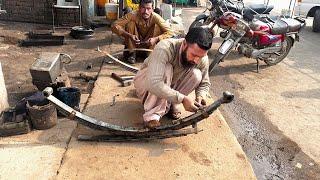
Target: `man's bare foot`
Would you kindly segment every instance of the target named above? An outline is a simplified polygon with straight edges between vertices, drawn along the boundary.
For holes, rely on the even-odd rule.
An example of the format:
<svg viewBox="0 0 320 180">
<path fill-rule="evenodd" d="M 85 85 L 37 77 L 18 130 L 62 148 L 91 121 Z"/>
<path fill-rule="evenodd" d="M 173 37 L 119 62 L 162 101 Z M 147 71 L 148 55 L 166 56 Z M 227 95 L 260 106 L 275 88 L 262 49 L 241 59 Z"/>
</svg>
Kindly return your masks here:
<svg viewBox="0 0 320 180">
<path fill-rule="evenodd" d="M 167 115 L 168 115 L 169 118 L 176 120 L 176 119 L 180 119 L 181 117 L 181 112 L 178 107 L 178 105 L 176 105 L 172 104 L 169 111 Z"/>
<path fill-rule="evenodd" d="M 160 126 L 161 125 L 159 121 L 157 120 L 151 120 L 147 122 L 145 122 L 145 126 L 150 129 L 153 129 Z"/>
</svg>

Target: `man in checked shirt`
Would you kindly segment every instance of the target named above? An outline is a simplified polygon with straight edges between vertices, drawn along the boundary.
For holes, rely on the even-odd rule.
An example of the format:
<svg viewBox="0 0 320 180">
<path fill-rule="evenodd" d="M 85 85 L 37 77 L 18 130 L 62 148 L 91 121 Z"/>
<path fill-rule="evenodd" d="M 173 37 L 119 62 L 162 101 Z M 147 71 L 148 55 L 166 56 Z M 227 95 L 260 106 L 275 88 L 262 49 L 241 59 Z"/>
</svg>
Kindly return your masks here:
<svg viewBox="0 0 320 180">
<path fill-rule="evenodd" d="M 112 31 L 118 35 L 125 38 L 125 47 L 132 51 L 127 52 L 126 50 L 124 53 L 124 57 L 129 63 L 133 64 L 136 62 L 135 58 L 135 54 L 131 49 L 138 48 L 144 48 L 153 49 L 156 43 L 163 39 L 172 37 L 174 34 L 169 25 L 162 17 L 153 11 L 153 0 L 141 0 L 139 4 L 139 10 L 131 12 L 127 14 L 113 23 L 112 27 Z"/>
<path fill-rule="evenodd" d="M 211 48 L 213 35 L 209 30 L 199 27 L 191 28 L 184 39 L 167 39 L 163 40 L 156 45 L 153 51 L 144 62 L 134 79 L 134 85 L 136 89 L 137 95 L 141 100 L 143 104 L 145 112 L 143 117 L 146 127 L 153 128 L 160 126 L 160 122 L 159 121 L 162 116 L 168 113 L 174 118 L 178 118 L 180 112 L 176 105 L 182 103 L 185 111 L 196 112 L 201 106 L 206 105 L 206 98 L 209 94 L 210 83 L 208 70 L 209 68 L 209 63 L 207 55 L 207 51 Z M 195 100 L 187 96 L 195 89 L 196 98 Z"/>
</svg>

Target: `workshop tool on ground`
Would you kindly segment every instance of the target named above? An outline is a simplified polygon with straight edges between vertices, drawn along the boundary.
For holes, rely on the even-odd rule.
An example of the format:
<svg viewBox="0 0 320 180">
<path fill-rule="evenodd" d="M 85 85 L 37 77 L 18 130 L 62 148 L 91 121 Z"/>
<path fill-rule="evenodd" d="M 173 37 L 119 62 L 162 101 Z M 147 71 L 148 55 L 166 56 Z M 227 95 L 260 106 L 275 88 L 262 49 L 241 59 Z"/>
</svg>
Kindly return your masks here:
<svg viewBox="0 0 320 180">
<path fill-rule="evenodd" d="M 81 113 L 68 106 L 62 102 L 52 95 L 54 89 L 47 87 L 43 92 L 47 99 L 53 103 L 61 113 L 65 115 L 70 119 L 75 120 L 84 125 L 93 129 L 105 131 L 109 134 L 108 135 L 87 137 L 81 136 L 78 137 L 79 140 L 94 140 L 117 141 L 123 141 L 143 139 L 160 139 L 180 136 L 184 136 L 190 134 L 199 132 L 196 125 L 199 122 L 209 117 L 220 105 L 226 103 L 230 103 L 234 99 L 234 95 L 228 92 L 224 92 L 222 97 L 210 105 L 205 108 L 199 110 L 195 113 L 191 115 L 181 119 L 172 122 L 174 123 L 162 125 L 153 129 L 142 127 L 126 127 L 118 125 L 110 124 L 110 123 L 98 120 Z M 189 126 L 194 127 L 192 131 L 180 131 L 180 130 Z"/>
<path fill-rule="evenodd" d="M 102 53 L 108 57 L 116 63 L 127 70 L 136 74 L 139 70 L 139 69 L 135 67 L 124 62 L 123 62 L 115 57 L 116 55 L 120 55 L 121 54 L 125 51 L 140 51 L 147 52 L 151 52 L 153 51 L 149 49 L 137 48 L 131 50 L 127 49 L 125 49 L 118 51 L 114 52 L 112 55 L 106 51 L 101 50 L 98 46 L 97 51 Z"/>
<path fill-rule="evenodd" d="M 111 76 L 113 78 L 121 83 L 122 87 L 130 86 L 132 84 L 134 76 L 121 76 L 115 73 L 112 73 Z"/>
<path fill-rule="evenodd" d="M 121 95 L 117 94 L 113 96 L 112 100 L 112 104 L 109 106 L 114 106 L 116 103 L 116 97 L 120 96 Z"/>
</svg>

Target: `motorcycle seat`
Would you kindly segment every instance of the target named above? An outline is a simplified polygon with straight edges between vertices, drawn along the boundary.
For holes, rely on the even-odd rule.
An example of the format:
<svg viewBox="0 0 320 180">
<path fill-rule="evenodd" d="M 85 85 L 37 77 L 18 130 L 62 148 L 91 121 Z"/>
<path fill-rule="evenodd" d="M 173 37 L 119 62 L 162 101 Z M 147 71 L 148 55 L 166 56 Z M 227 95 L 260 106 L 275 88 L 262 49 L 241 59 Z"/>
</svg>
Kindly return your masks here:
<svg viewBox="0 0 320 180">
<path fill-rule="evenodd" d="M 278 34 L 284 34 L 288 32 L 288 24 L 284 21 L 280 19 L 279 19 L 275 21 L 276 22 L 272 24 L 271 27 L 271 34 L 277 35 Z"/>
<path fill-rule="evenodd" d="M 282 18 L 281 20 L 287 23 L 289 30 L 288 28 L 288 32 L 297 32 L 302 28 L 302 24 L 297 20 L 290 18 Z"/>
<path fill-rule="evenodd" d="M 269 5 L 267 6 L 263 4 L 250 4 L 252 5 L 247 5 L 243 10 L 243 15 L 245 20 L 250 21 L 252 21 L 255 15 L 257 15 L 257 13 L 262 14 L 269 14 L 269 13 L 274 7 L 273 5 Z"/>
<path fill-rule="evenodd" d="M 275 7 L 272 5 L 267 5 L 267 6 L 263 4 L 251 4 L 244 8 L 244 11 L 251 11 L 251 13 L 256 14 L 255 12 L 259 13 L 260 14 L 267 14 Z"/>
<path fill-rule="evenodd" d="M 282 18 L 277 20 L 276 20 L 274 24 L 271 25 L 271 34 L 284 34 L 290 32 L 297 32 L 302 28 L 302 24 L 298 21 L 294 19 L 290 18 Z"/>
</svg>

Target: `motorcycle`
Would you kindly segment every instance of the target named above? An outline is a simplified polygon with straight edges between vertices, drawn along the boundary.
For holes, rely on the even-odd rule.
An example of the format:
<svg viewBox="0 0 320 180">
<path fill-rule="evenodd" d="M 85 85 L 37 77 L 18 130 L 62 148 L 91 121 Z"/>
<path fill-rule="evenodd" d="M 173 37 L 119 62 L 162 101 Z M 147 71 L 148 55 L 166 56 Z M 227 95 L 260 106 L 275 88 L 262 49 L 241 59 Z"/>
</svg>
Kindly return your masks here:
<svg viewBox="0 0 320 180">
<path fill-rule="evenodd" d="M 227 4 L 230 0 L 218 0 L 212 0 L 214 6 L 210 9 L 210 16 L 202 23 L 198 25 L 212 29 L 217 25 L 224 30 L 220 33 L 220 37 L 224 38 L 223 43 L 219 46 L 218 52 L 210 63 L 209 72 L 212 73 L 214 67 L 226 57 L 230 53 L 231 49 L 236 48 L 240 54 L 242 54 L 247 57 L 256 59 L 258 64 L 260 59 L 270 66 L 277 64 L 283 60 L 289 53 L 295 41 L 299 41 L 299 36 L 298 34 L 305 25 L 305 21 L 298 18 L 292 19 L 294 18 L 275 17 L 271 18 L 268 14 L 260 14 L 254 10 L 250 9 L 246 9 L 242 1 L 237 1 L 242 4 L 239 9 L 235 12 L 229 10 Z M 272 8 L 266 8 L 266 10 L 262 11 L 262 9 L 258 10 L 261 12 L 271 12 Z M 259 63 L 257 67 L 259 67 Z"/>
<path fill-rule="evenodd" d="M 242 0 L 233 1 L 229 0 L 212 0 L 206 2 L 206 9 L 204 12 L 197 16 L 193 23 L 190 26 L 190 28 L 198 26 L 204 26 L 208 25 L 212 22 L 217 18 L 223 15 L 223 12 L 228 12 L 226 11 L 234 12 L 240 14 L 244 11 L 247 16 L 253 17 L 256 14 L 268 14 L 272 11 L 274 7 L 273 5 L 257 4 L 253 4 L 245 6 L 244 5 Z M 209 11 L 209 14 L 205 12 Z"/>
</svg>

